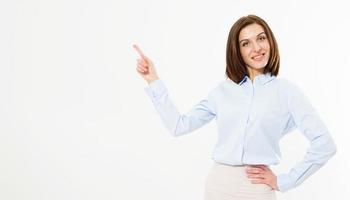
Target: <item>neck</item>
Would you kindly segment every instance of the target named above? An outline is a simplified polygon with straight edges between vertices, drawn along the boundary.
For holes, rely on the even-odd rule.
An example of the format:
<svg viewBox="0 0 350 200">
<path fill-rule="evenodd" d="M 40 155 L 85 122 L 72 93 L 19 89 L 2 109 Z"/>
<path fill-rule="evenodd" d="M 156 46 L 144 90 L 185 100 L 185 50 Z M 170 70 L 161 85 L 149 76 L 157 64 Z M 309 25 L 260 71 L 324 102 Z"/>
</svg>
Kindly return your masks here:
<svg viewBox="0 0 350 200">
<path fill-rule="evenodd" d="M 261 74 L 263 74 L 263 72 L 264 68 L 260 69 L 252 69 L 248 68 L 249 78 L 253 81 L 255 77 Z"/>
</svg>

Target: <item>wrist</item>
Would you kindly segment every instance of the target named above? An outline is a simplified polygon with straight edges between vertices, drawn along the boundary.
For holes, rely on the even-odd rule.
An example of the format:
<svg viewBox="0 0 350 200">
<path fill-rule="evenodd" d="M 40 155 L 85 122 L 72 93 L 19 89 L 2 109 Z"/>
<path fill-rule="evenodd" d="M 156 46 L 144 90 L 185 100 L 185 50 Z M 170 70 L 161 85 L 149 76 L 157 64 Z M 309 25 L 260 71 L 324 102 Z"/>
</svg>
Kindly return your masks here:
<svg viewBox="0 0 350 200">
<path fill-rule="evenodd" d="M 154 81 L 158 79 L 159 79 L 159 77 L 155 77 L 151 79 L 149 79 L 147 80 L 148 84 L 150 84 Z"/>
</svg>

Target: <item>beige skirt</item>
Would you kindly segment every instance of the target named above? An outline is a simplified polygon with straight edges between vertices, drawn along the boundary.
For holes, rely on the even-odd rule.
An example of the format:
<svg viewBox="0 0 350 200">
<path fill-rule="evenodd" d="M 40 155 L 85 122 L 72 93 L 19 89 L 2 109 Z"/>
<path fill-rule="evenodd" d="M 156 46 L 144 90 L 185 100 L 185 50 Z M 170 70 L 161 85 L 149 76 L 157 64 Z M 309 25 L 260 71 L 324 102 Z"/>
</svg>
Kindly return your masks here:
<svg viewBox="0 0 350 200">
<path fill-rule="evenodd" d="M 269 186 L 265 184 L 254 184 L 247 178 L 245 170 L 246 166 L 243 165 L 239 166 L 228 165 L 215 162 L 211 169 L 207 177 L 205 185 L 205 190 L 204 199 L 207 200 L 276 200 L 276 195 L 274 190 Z"/>
</svg>

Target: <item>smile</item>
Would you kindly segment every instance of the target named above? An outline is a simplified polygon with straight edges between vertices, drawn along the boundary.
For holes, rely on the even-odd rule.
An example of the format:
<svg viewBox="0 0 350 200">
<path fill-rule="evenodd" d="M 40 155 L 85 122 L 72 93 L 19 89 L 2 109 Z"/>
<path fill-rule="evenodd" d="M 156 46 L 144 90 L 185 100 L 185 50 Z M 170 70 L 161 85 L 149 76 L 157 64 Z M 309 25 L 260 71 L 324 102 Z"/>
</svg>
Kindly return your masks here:
<svg viewBox="0 0 350 200">
<path fill-rule="evenodd" d="M 262 60 L 265 54 L 264 52 L 263 54 L 262 54 L 255 56 L 252 57 L 253 60 L 260 61 Z"/>
</svg>

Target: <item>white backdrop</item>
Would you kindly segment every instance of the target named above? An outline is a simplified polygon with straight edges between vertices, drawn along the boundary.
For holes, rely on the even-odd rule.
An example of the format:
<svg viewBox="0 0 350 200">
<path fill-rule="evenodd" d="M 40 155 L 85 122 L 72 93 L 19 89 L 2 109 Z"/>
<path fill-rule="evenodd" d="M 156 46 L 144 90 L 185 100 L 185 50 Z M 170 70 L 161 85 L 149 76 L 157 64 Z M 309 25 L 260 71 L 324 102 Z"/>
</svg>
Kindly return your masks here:
<svg viewBox="0 0 350 200">
<path fill-rule="evenodd" d="M 256 14 L 266 20 L 274 32 L 280 48 L 281 60 L 280 76 L 291 80 L 302 88 L 328 127 L 338 146 L 338 153 L 324 167 L 298 187 L 285 193 L 277 193 L 280 200 L 304 199 L 347 199 L 349 186 L 349 135 L 346 122 L 349 109 L 349 55 L 350 15 L 347 1 L 249 1 L 157 0 L 145 1 L 127 0 L 123 1 L 107 0 L 16 0 L 0 0 L 0 199 L 12 200 L 81 199 L 106 199 L 199 200 L 203 198 L 204 182 L 212 163 L 211 152 L 216 140 L 216 120 L 184 137 L 174 138 L 167 132 L 144 90 L 147 83 L 136 73 L 136 60 L 138 56 L 131 46 L 136 42 L 155 63 L 159 76 L 167 85 L 172 99 L 182 113 L 186 112 L 203 98 L 211 88 L 224 79 L 226 42 L 229 30 L 234 22 L 243 15 Z M 309 142 L 296 130 L 281 141 L 283 160 L 280 165 L 273 167 L 276 173 L 285 172 L 303 157 Z"/>
</svg>

